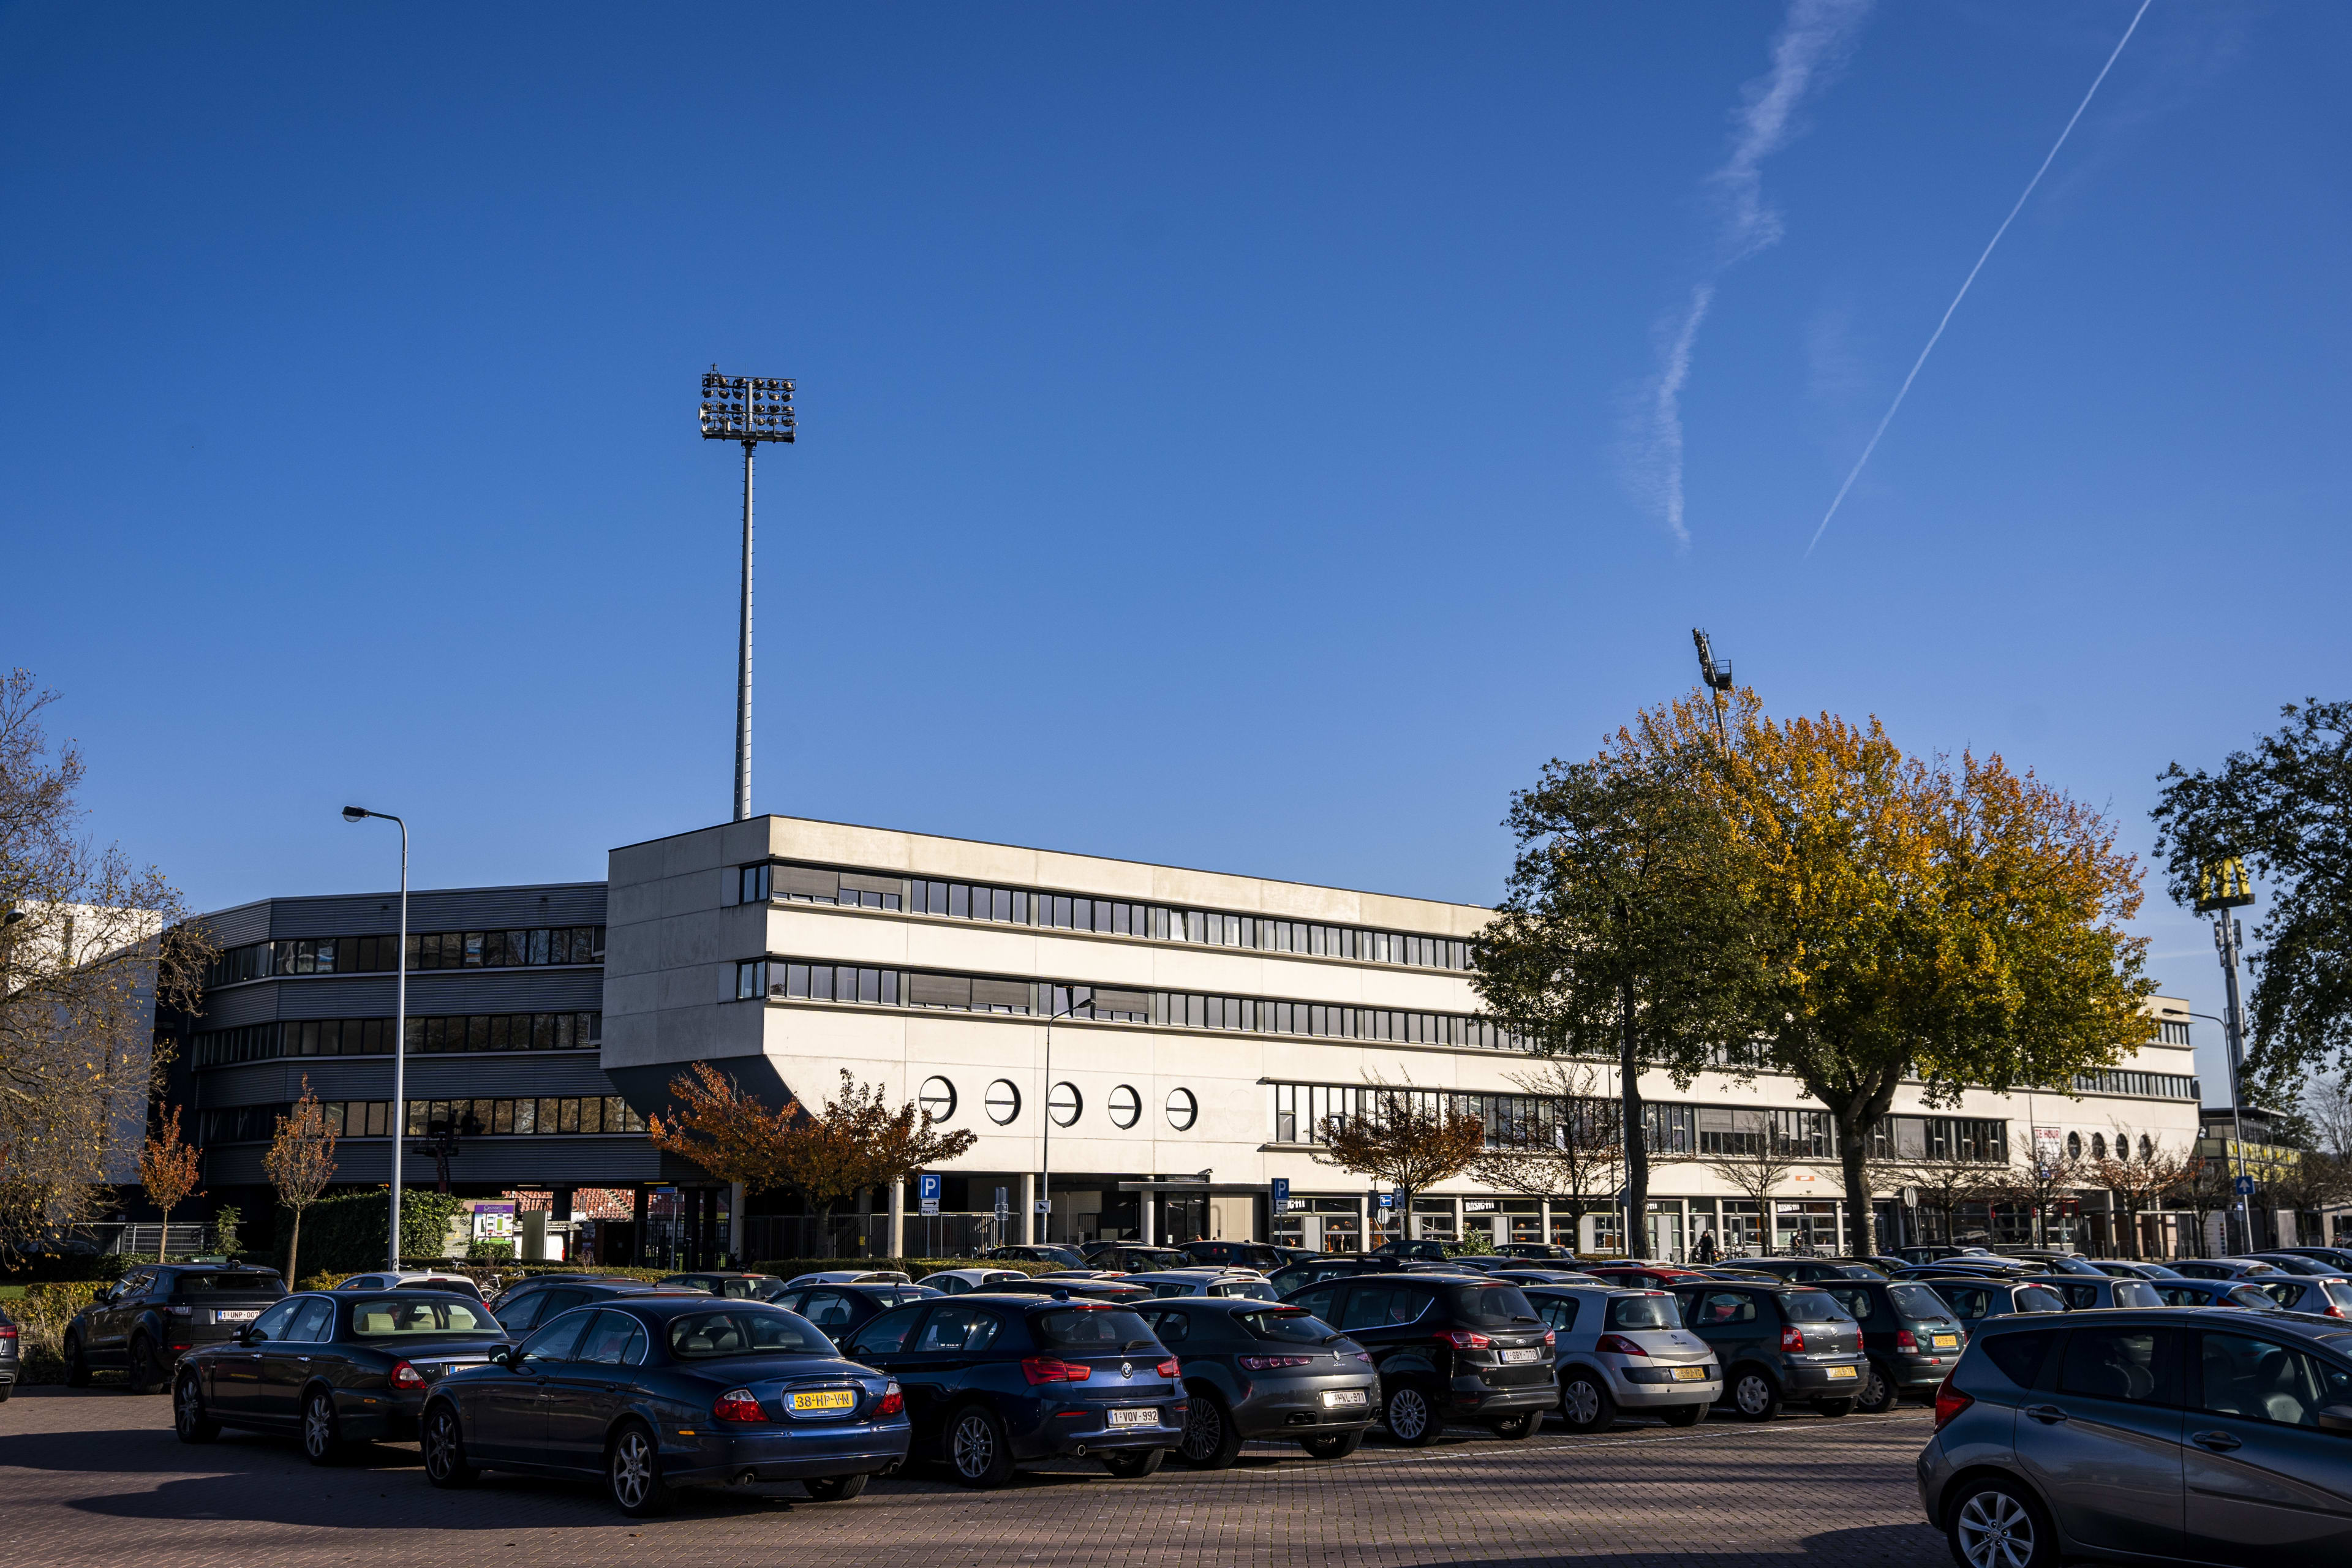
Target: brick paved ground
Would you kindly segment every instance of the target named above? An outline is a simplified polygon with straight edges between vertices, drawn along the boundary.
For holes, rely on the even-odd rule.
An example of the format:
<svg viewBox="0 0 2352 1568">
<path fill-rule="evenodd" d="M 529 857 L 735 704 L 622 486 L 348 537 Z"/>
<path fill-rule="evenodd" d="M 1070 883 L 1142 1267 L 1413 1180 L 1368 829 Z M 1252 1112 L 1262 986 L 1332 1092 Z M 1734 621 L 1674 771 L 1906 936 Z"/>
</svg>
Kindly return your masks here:
<svg viewBox="0 0 2352 1568">
<path fill-rule="evenodd" d="M 345 1468 L 313 1469 L 289 1440 L 235 1436 L 202 1448 L 180 1445 L 170 1432 L 168 1399 L 110 1390 L 26 1389 L 0 1408 L 0 1561 L 32 1568 L 490 1563 L 495 1568 L 616 1563 L 965 1568 L 1116 1564 L 1168 1568 L 1528 1564 L 1608 1559 L 1612 1568 L 1946 1568 L 1944 1542 L 1918 1521 L 1911 1463 L 1930 1426 L 1921 1411 L 1830 1421 L 1801 1414 L 1759 1427 L 1725 1420 L 1685 1431 L 1631 1425 L 1605 1436 L 1575 1438 L 1555 1431 L 1513 1445 L 1467 1432 L 1426 1451 L 1369 1444 L 1348 1462 L 1318 1465 L 1292 1448 L 1252 1447 L 1237 1469 L 1202 1476 L 1171 1465 L 1151 1479 L 1119 1483 L 1087 1463 L 1028 1474 L 1001 1492 L 975 1493 L 931 1479 L 882 1480 L 850 1504 L 813 1505 L 787 1487 L 688 1494 L 677 1513 L 650 1522 L 623 1521 L 592 1487 L 493 1476 L 470 1493 L 441 1493 L 425 1483 L 413 1447 L 377 1447 Z"/>
</svg>

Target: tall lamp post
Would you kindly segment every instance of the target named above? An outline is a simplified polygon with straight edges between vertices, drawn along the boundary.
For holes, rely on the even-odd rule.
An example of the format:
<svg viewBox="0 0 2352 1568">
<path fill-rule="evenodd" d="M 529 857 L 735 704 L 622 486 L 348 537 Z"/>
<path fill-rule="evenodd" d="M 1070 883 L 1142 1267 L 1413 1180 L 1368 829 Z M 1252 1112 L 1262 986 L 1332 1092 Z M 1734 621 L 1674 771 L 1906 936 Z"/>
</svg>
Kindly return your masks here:
<svg viewBox="0 0 2352 1568">
<path fill-rule="evenodd" d="M 2232 1171 L 2233 1205 L 2240 1230 L 2234 1245 L 2242 1251 L 2253 1247 L 2244 1162 L 2242 1108 L 2243 1031 L 2238 973 L 2242 928 L 2231 910 L 2255 902 L 2242 859 L 2229 857 L 2200 868 L 2195 912 L 2214 914 L 2214 941 L 2225 981 L 2224 1030 L 2231 1079 L 2232 1123 Z"/>
<path fill-rule="evenodd" d="M 1710 638 L 1703 629 L 1694 627 L 1693 634 L 1703 681 L 1712 693 L 1720 747 L 1727 754 L 1728 750 L 1724 716 L 1724 694 L 1733 689 L 1734 682 L 1731 664 L 1727 660 L 1718 665 L 1712 651 Z"/>
<path fill-rule="evenodd" d="M 1050 1139 L 1054 1122 L 1052 1060 L 1053 1024 L 1056 1019 L 1072 1015 L 1081 1006 L 1092 1007 L 1093 991 L 1091 987 L 1084 1003 L 1077 998 L 1076 987 L 1070 987 L 1070 1000 L 1062 1006 L 1049 1010 L 1045 1022 L 1045 1091 L 1042 1101 L 1043 1115 L 1043 1134 L 1041 1151 L 1041 1200 L 1047 1224 L 1041 1227 L 1035 1226 L 1035 1214 L 1030 1216 L 1032 1226 L 1039 1231 L 1041 1241 L 1050 1243 L 1051 1196 Z"/>
<path fill-rule="evenodd" d="M 750 817 L 753 586 L 753 488 L 755 447 L 761 442 L 794 443 L 795 421 L 792 402 L 795 384 L 788 378 L 723 376 L 715 366 L 703 378 L 699 425 L 703 438 L 740 442 L 743 451 L 743 489 L 738 701 L 733 821 Z"/>
<path fill-rule="evenodd" d="M 400 1267 L 402 1161 L 405 1127 L 404 1066 L 406 941 L 408 915 L 408 836 L 404 818 L 354 805 L 341 808 L 344 820 L 355 824 L 370 818 L 390 821 L 398 826 L 401 840 L 399 933 L 395 952 L 395 1026 L 394 1036 L 394 1081 L 393 1088 L 388 1268 L 396 1273 Z"/>
</svg>

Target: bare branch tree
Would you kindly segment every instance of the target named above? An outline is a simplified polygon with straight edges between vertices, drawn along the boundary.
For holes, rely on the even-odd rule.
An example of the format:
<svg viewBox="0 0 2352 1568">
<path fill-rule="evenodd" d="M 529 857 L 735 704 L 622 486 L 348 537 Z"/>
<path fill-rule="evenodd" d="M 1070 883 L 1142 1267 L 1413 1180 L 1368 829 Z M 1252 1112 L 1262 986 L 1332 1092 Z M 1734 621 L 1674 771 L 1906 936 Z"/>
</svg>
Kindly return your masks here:
<svg viewBox="0 0 2352 1568">
<path fill-rule="evenodd" d="M 1469 1171 L 1483 1184 L 1532 1197 L 1565 1200 L 1577 1221 L 1597 1201 L 1612 1199 L 1623 1182 L 1624 1160 L 1621 1110 L 1617 1101 L 1601 1096 L 1600 1077 L 1591 1065 L 1554 1057 L 1534 1070 L 1507 1075 L 1508 1080 L 1543 1107 L 1534 1118 L 1490 1127 L 1488 1146 L 1474 1160 Z"/>
<path fill-rule="evenodd" d="M 1772 1203 L 1781 1185 L 1799 1166 L 1815 1162 L 1801 1153 L 1773 1117 L 1766 1116 L 1762 1130 L 1740 1134 L 1741 1152 L 1700 1155 L 1696 1163 L 1756 1205 L 1759 1217 L 1759 1246 L 1766 1255 L 1771 1251 L 1774 1237 Z"/>
</svg>

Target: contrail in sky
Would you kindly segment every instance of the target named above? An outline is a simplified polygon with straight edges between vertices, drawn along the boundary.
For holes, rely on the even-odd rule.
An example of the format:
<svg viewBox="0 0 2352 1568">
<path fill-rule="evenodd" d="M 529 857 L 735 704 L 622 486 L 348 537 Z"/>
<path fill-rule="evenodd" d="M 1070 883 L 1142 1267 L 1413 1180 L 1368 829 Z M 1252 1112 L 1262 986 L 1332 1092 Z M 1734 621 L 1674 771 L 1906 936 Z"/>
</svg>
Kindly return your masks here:
<svg viewBox="0 0 2352 1568">
<path fill-rule="evenodd" d="M 1859 458 L 1836 494 L 1804 553 L 1809 558 L 1847 494 L 1858 478 L 1970 286 L 2042 179 L 2129 40 L 2152 0 L 2142 0 L 2132 19 L 2046 156 L 1962 282 Z"/>
<path fill-rule="evenodd" d="M 1792 0 L 1784 26 L 1773 41 L 1769 70 L 1746 89 L 1727 160 L 1706 178 L 1719 203 L 1722 221 L 1712 260 L 1680 316 L 1660 325 L 1660 367 L 1636 416 L 1633 479 L 1679 547 L 1689 542 L 1684 519 L 1682 391 L 1689 374 L 1696 338 L 1712 303 L 1716 278 L 1735 263 L 1777 242 L 1783 231 L 1780 216 L 1761 197 L 1761 163 L 1790 140 L 1795 114 L 1807 95 L 1839 65 L 1872 0 Z"/>
</svg>

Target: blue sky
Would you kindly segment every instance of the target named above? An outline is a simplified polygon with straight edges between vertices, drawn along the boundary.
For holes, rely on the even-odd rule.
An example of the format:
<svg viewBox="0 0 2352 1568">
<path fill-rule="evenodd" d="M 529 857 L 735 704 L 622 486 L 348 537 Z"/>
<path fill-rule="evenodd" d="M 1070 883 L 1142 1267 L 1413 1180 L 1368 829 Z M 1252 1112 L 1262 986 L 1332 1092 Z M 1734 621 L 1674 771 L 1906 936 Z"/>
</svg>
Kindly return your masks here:
<svg viewBox="0 0 2352 1568">
<path fill-rule="evenodd" d="M 2111 811 L 2137 847 L 2162 766 L 2215 761 L 2344 668 L 2347 202 L 2343 8 L 2159 0 L 1966 303 L 1817 552 L 1803 547 L 1935 321 L 2131 17 L 2131 0 L 1926 0 L 1863 16 L 1824 56 L 1753 185 L 1779 238 L 1727 262 L 1725 164 L 1788 14 L 1781 5 L 764 9 L 0 8 L 0 653 L 63 693 L 53 723 L 88 752 L 92 830 L 166 868 L 198 906 L 387 883 L 390 835 L 337 819 L 347 798 L 410 816 L 420 886 L 597 877 L 609 847 L 724 818 L 730 808 L 738 460 L 692 423 L 703 368 L 797 376 L 803 441 L 762 461 L 756 808 L 1486 902 L 1499 891 L 1508 792 L 1692 680 L 1689 627 L 1704 624 L 1774 710 L 1877 713 L 1909 748 L 1993 750 Z M 1685 542 L 1662 518 L 1651 431 L 1663 338 L 1711 281 L 1679 396 Z M 2210 941 L 2154 887 L 2145 922 L 2166 988 L 2215 1010 Z"/>
</svg>

